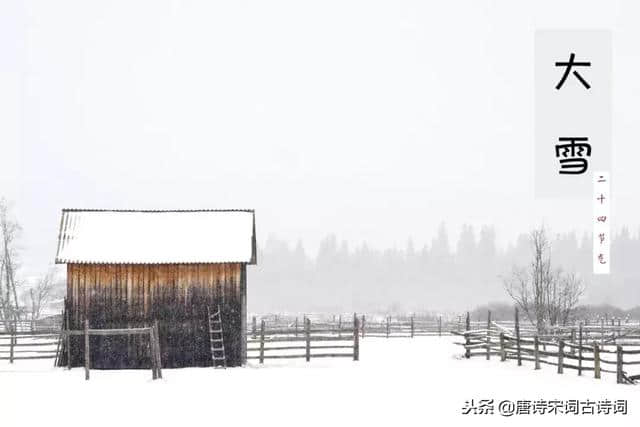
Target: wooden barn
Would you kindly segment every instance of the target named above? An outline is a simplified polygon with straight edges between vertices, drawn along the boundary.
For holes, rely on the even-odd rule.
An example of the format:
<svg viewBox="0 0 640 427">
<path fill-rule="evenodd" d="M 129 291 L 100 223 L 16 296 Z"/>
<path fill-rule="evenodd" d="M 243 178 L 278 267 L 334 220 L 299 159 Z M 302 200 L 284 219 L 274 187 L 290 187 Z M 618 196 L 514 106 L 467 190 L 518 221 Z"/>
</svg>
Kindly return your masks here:
<svg viewBox="0 0 640 427">
<path fill-rule="evenodd" d="M 56 262 L 67 265 L 67 294 L 65 314 L 69 330 L 82 330 L 86 318 L 90 329 L 115 329 L 150 327 L 157 321 L 162 367 L 213 366 L 209 314 L 220 307 L 223 339 L 227 366 L 240 366 L 246 362 L 246 334 L 247 264 L 256 264 L 255 216 L 253 210 L 183 210 L 177 211 L 88 210 L 66 209 L 62 211 Z M 99 369 L 122 368 L 148 368 L 151 364 L 147 337 L 136 335 L 100 336 L 90 336 L 91 367 Z M 72 336 L 69 347 L 70 360 L 65 360 L 67 352 L 63 352 L 61 363 L 81 367 L 84 362 L 84 336 Z"/>
</svg>

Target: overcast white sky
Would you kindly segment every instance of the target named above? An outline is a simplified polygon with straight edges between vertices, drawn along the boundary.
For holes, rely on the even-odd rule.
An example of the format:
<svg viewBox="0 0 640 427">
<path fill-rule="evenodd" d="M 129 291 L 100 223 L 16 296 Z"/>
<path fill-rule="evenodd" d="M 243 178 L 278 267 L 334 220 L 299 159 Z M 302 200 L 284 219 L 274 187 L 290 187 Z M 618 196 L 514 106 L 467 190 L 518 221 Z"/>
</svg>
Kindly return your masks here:
<svg viewBox="0 0 640 427">
<path fill-rule="evenodd" d="M 311 250 L 330 231 L 356 245 L 365 240 L 378 247 L 403 246 L 410 236 L 418 246 L 430 241 L 442 219 L 456 232 L 461 224 L 495 224 L 501 243 L 543 220 L 557 231 L 589 229 L 590 201 L 540 201 L 533 198 L 533 41 L 536 28 L 605 28 L 613 31 L 613 213 L 616 225 L 638 226 L 638 153 L 640 76 L 640 8 L 636 1 L 373 1 L 369 0 L 279 1 L 4 1 L 0 18 L 0 139 L 1 143 L 0 192 L 15 201 L 24 229 L 25 262 L 31 270 L 43 269 L 53 260 L 61 207 L 114 208 L 256 208 L 260 241 L 271 234 L 290 240 L 302 239 Z"/>
</svg>

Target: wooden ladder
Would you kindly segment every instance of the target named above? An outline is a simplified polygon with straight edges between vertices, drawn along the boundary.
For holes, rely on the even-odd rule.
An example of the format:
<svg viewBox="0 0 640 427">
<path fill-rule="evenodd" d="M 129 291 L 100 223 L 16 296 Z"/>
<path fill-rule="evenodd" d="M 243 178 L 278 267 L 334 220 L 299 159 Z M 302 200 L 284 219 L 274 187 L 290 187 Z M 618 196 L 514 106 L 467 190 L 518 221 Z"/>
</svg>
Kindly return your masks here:
<svg viewBox="0 0 640 427">
<path fill-rule="evenodd" d="M 222 317 L 220 307 L 218 304 L 217 311 L 212 314 L 207 306 L 210 340 L 212 360 L 214 368 L 226 368 L 226 356 L 223 337 Z"/>
</svg>

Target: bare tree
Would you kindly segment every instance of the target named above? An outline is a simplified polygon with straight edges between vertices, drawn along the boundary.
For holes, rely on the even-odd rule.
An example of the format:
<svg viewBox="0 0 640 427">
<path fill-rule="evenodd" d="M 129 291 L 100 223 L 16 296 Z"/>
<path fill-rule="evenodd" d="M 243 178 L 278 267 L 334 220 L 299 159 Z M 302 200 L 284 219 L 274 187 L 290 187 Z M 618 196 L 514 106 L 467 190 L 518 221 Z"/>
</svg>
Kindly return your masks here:
<svg viewBox="0 0 640 427">
<path fill-rule="evenodd" d="M 44 307 L 49 303 L 52 296 L 55 285 L 55 269 L 49 269 L 46 274 L 39 278 L 35 286 L 31 287 L 29 291 L 30 314 L 31 330 L 35 330 L 36 321 L 40 319 Z"/>
<path fill-rule="evenodd" d="M 504 279 L 505 290 L 541 334 L 546 325 L 563 325 L 567 323 L 576 307 L 585 289 L 583 282 L 575 273 L 566 273 L 559 269 L 553 269 L 551 261 L 551 245 L 544 227 L 532 230 L 529 237 L 533 253 L 533 258 L 528 267 L 521 268 L 515 267 L 509 277 Z"/>
<path fill-rule="evenodd" d="M 17 260 L 17 251 L 16 242 L 21 229 L 20 225 L 12 217 L 9 204 L 3 197 L 0 201 L 0 319 L 4 324 L 7 331 L 15 331 L 17 327 L 17 323 L 20 319 L 20 315 L 18 295 L 18 285 L 16 277 L 16 272 L 18 267 Z"/>
</svg>

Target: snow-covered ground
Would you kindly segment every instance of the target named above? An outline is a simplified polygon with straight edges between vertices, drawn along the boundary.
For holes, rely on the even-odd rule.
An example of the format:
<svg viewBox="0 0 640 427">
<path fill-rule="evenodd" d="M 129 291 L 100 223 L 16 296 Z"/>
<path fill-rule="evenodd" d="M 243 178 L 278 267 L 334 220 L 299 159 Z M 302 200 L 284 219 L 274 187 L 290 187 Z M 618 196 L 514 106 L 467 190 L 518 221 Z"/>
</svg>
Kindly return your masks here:
<svg viewBox="0 0 640 427">
<path fill-rule="evenodd" d="M 252 361 L 248 367 L 223 370 L 207 368 L 163 369 L 164 380 L 151 381 L 151 370 L 91 371 L 91 381 L 85 381 L 83 368 L 68 370 L 51 367 L 52 361 L 17 361 L 13 366 L 0 360 L 0 426 L 7 426 L 166 426 L 305 426 L 426 426 L 445 421 L 466 422 L 469 426 L 502 424 L 537 425 L 541 423 L 555 425 L 600 425 L 604 422 L 620 425 L 637 424 L 640 419 L 640 386 L 616 385 L 614 375 L 604 374 L 602 380 L 594 380 L 590 372 L 579 378 L 572 369 L 559 376 L 551 365 L 534 372 L 531 362 L 517 368 L 515 361 L 500 362 L 496 356 L 490 362 L 480 358 L 468 360 L 460 358 L 462 348 L 453 344 L 459 337 L 419 337 L 412 339 L 365 338 L 361 343 L 361 359 L 358 363 L 346 358 L 332 359 L 266 361 L 264 366 Z M 629 415 L 519 415 L 508 418 L 497 415 L 462 415 L 461 409 L 469 399 L 521 400 L 590 399 L 594 401 L 627 399 Z"/>
</svg>

